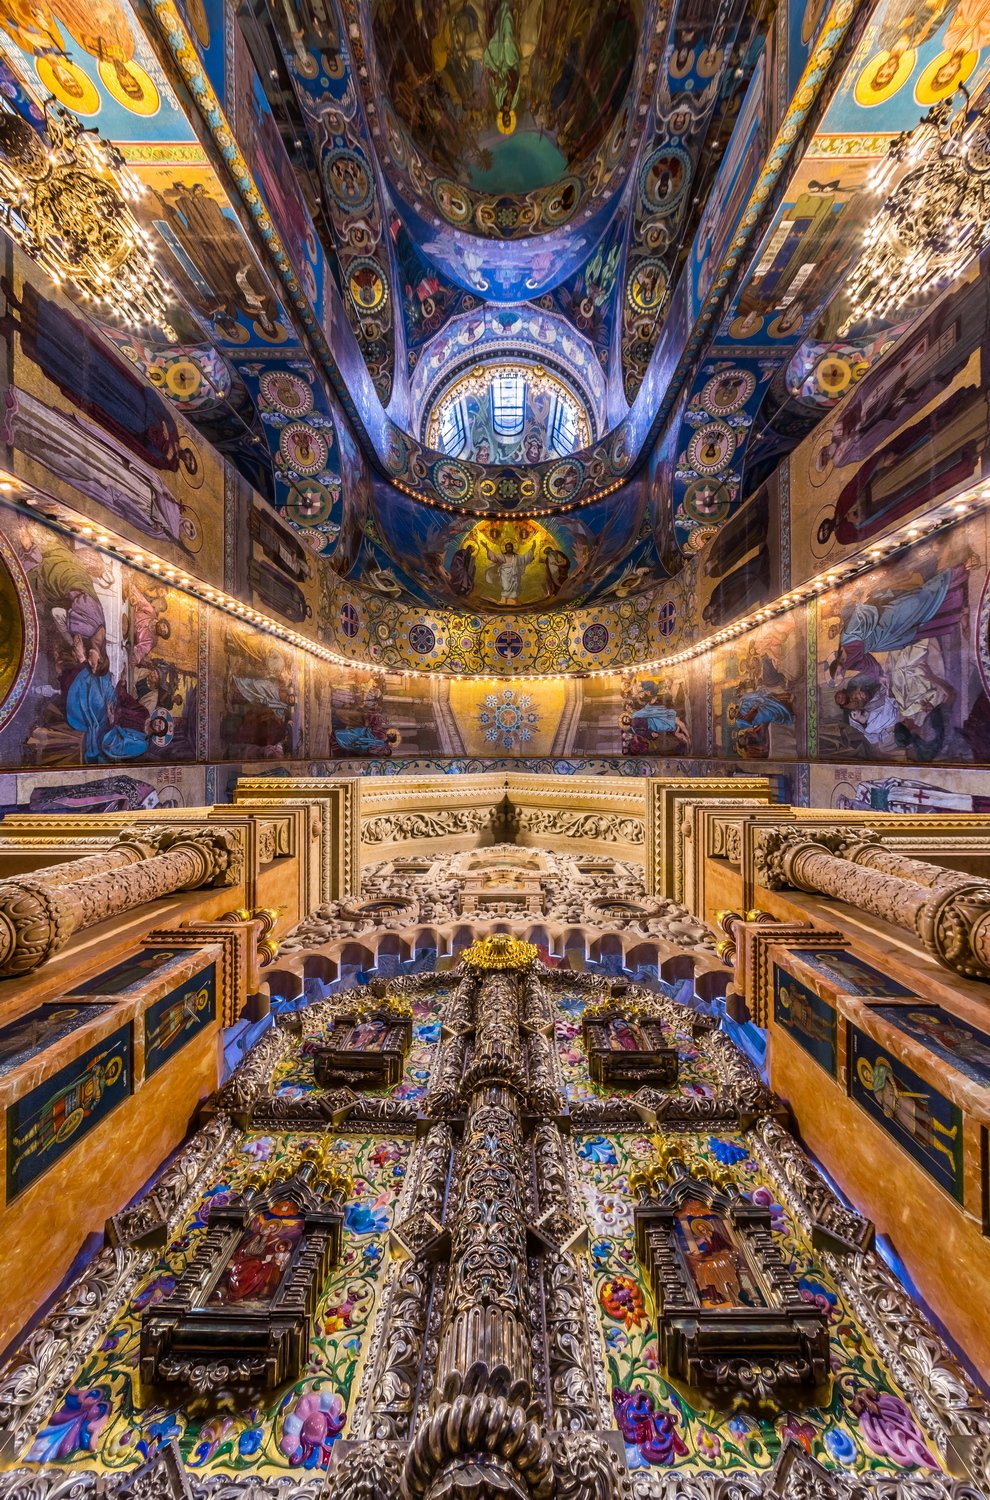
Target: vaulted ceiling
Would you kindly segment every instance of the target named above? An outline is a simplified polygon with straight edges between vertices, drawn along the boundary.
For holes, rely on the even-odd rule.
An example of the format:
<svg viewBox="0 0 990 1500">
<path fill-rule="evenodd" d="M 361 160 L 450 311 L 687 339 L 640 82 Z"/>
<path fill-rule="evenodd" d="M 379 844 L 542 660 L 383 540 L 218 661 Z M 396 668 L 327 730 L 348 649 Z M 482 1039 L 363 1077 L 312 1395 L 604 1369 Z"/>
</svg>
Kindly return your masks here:
<svg viewBox="0 0 990 1500">
<path fill-rule="evenodd" d="M 915 10 L 898 0 L 177 0 L 151 0 L 151 16 L 107 0 L 114 52 L 67 0 L 0 18 L 0 79 L 10 108 L 39 130 L 38 101 L 48 89 L 118 145 L 147 190 L 141 213 L 174 299 L 170 328 L 123 331 L 110 316 L 94 315 L 119 350 L 235 464 L 336 576 L 410 602 L 497 615 L 635 593 L 680 570 L 919 310 L 851 326 L 841 290 L 878 205 L 867 178 L 895 135 L 916 123 L 920 107 L 982 84 L 990 57 L 986 24 L 959 0 Z M 489 366 L 510 363 L 533 374 L 512 462 L 497 462 L 482 429 L 493 417 L 482 387 Z M 446 454 L 427 446 L 430 412 L 451 381 L 470 377 L 460 425 L 478 428 Z M 556 412 L 550 392 L 566 388 L 585 410 L 588 446 L 566 454 L 536 429 Z"/>
</svg>

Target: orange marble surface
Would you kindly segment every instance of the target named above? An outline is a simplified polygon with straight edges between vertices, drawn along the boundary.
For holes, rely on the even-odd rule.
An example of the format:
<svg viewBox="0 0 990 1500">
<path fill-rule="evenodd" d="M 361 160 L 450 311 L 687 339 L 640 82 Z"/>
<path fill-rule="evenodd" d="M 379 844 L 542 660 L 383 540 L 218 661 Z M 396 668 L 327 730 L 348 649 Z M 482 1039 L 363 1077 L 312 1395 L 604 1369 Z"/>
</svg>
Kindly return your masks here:
<svg viewBox="0 0 990 1500">
<path fill-rule="evenodd" d="M 0 1301 L 0 1352 L 7 1348 L 63 1279 L 88 1236 L 103 1231 L 105 1220 L 128 1202 L 191 1131 L 201 1102 L 216 1088 L 219 1077 L 218 1027 L 215 1023 L 196 1035 L 174 1056 L 13 1201 L 0 1214 L 0 1263 L 3 1267 L 3 1295 Z M 101 1020 L 120 1025 L 120 1014 L 111 1011 Z M 97 1033 L 88 1027 L 81 1034 L 90 1046 Z M 67 1056 L 53 1048 L 60 1066 Z"/>
<path fill-rule="evenodd" d="M 771 1085 L 789 1103 L 800 1138 L 858 1210 L 874 1221 L 879 1232 L 887 1236 L 925 1300 L 986 1380 L 990 1380 L 990 1241 L 983 1235 L 980 1172 L 980 1125 L 966 1117 L 964 1125 L 964 1207 L 951 1198 L 903 1151 L 783 1029 L 771 1024 L 768 1055 Z"/>
</svg>

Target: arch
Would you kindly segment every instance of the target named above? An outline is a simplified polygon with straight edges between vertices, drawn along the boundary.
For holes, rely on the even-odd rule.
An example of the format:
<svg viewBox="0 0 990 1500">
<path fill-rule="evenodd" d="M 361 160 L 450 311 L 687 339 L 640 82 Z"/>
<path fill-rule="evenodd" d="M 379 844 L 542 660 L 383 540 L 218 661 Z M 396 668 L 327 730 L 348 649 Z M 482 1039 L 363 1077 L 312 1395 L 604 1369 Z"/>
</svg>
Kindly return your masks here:
<svg viewBox="0 0 990 1500">
<path fill-rule="evenodd" d="M 697 974 L 695 982 L 695 989 L 698 996 L 707 1003 L 711 1003 L 726 996 L 728 987 L 734 976 L 732 971 L 728 969 L 709 969 Z"/>
<path fill-rule="evenodd" d="M 563 946 L 563 951 L 565 955 L 569 952 L 578 952 L 583 956 L 587 956 L 587 941 L 583 929 L 573 928 L 568 930 L 564 937 Z"/>
<path fill-rule="evenodd" d="M 273 969 L 263 974 L 263 980 L 273 1001 L 294 1001 L 304 994 L 304 981 L 301 975 L 287 969 Z"/>
<path fill-rule="evenodd" d="M 622 958 L 623 954 L 623 945 L 621 937 L 616 933 L 606 933 L 593 942 L 590 955 L 593 959 L 598 960 L 617 957 Z"/>
<path fill-rule="evenodd" d="M 342 970 L 346 968 L 356 968 L 360 970 L 366 970 L 374 967 L 374 957 L 370 950 L 362 944 L 352 941 L 343 944 L 340 956 L 340 965 Z"/>
<path fill-rule="evenodd" d="M 328 984 L 338 977 L 338 966 L 334 960 L 323 954 L 306 954 L 303 963 L 303 974 L 305 979 L 316 979 Z"/>
<path fill-rule="evenodd" d="M 695 975 L 695 960 L 687 954 L 678 954 L 663 961 L 660 966 L 660 977 L 670 983 L 676 983 L 685 979 L 693 980 Z"/>
<path fill-rule="evenodd" d="M 456 952 L 470 946 L 474 939 L 473 928 L 462 925 L 457 927 L 452 940 L 451 951 Z"/>
<path fill-rule="evenodd" d="M 405 961 L 410 955 L 410 948 L 408 943 L 401 938 L 398 934 L 390 932 L 382 936 L 377 946 L 377 957 L 392 956 Z"/>
<path fill-rule="evenodd" d="M 659 971 L 659 952 L 656 944 L 647 942 L 638 944 L 627 952 L 626 959 L 626 967 L 631 970 L 650 969 L 657 975 Z"/>
</svg>

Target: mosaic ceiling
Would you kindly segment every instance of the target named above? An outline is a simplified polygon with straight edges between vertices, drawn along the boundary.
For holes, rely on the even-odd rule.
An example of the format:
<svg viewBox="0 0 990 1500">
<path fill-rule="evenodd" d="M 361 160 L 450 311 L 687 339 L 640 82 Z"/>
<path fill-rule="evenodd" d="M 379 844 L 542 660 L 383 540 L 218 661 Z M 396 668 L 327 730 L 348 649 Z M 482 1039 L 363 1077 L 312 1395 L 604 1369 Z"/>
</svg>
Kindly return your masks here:
<svg viewBox="0 0 990 1500">
<path fill-rule="evenodd" d="M 145 190 L 138 212 L 173 297 L 167 326 L 123 330 L 107 308 L 90 315 L 130 370 L 200 431 L 279 514 L 304 551 L 326 558 L 335 577 L 410 604 L 522 612 L 635 594 L 680 571 L 823 415 L 856 384 L 921 310 L 920 302 L 889 319 L 851 325 L 840 293 L 877 205 L 868 177 L 890 142 L 928 107 L 965 89 L 978 100 L 990 70 L 990 0 L 942 0 L 919 11 L 900 0 L 761 0 L 756 3 L 646 0 L 440 0 L 412 7 L 392 0 L 301 0 L 291 8 L 256 0 L 154 0 L 146 17 L 124 0 L 108 0 L 94 15 L 60 0 L 0 14 L 0 82 L 7 109 L 41 132 L 47 96 L 116 145 Z M 586 447 L 532 441 L 504 449 L 482 441 L 428 448 L 429 414 L 448 383 L 513 359 L 572 389 L 588 416 Z"/>
</svg>

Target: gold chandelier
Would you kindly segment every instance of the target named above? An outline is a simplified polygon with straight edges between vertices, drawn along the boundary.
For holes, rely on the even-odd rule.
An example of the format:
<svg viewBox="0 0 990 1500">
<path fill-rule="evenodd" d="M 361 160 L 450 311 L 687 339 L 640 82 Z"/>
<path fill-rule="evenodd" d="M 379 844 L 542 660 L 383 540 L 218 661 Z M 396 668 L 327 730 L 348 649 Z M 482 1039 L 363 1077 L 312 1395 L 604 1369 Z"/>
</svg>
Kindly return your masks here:
<svg viewBox="0 0 990 1500">
<path fill-rule="evenodd" d="M 870 187 L 882 193 L 898 182 L 864 232 L 862 257 L 846 286 L 851 311 L 839 332 L 843 336 L 858 322 L 887 315 L 902 305 L 954 278 L 990 240 L 990 109 L 971 115 L 968 98 L 966 105 L 953 113 L 950 99 L 935 104 L 918 126 L 894 139 Z"/>
<path fill-rule="evenodd" d="M 0 112 L 0 224 L 56 284 L 71 283 L 83 300 L 99 303 L 126 325 L 159 329 L 174 338 L 167 321 L 170 292 L 155 265 L 150 238 L 137 221 L 129 204 L 144 195 L 144 187 L 127 167 L 117 148 L 84 126 L 66 109 L 50 98 L 45 105 L 45 124 L 48 142 L 2 100 Z"/>
</svg>

